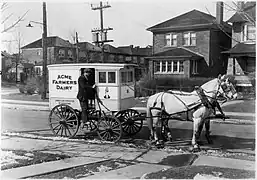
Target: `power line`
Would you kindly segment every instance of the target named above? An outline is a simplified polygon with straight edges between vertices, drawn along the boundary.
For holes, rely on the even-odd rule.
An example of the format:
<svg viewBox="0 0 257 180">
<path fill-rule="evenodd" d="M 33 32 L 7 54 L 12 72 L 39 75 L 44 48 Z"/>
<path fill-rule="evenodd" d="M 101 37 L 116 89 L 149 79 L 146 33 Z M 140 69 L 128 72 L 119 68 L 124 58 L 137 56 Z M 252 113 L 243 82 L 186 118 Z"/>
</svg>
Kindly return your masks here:
<svg viewBox="0 0 257 180">
<path fill-rule="evenodd" d="M 103 9 L 112 7 L 108 4 L 108 1 L 105 5 L 101 2 L 100 1 L 100 6 L 94 6 L 91 4 L 92 11 L 93 10 L 99 10 L 100 12 L 100 28 L 95 28 L 91 31 L 93 34 L 93 43 L 94 43 L 98 46 L 102 46 L 102 62 L 104 62 L 104 43 L 109 42 L 113 42 L 113 40 L 108 40 L 107 37 L 107 33 L 109 30 L 113 30 L 113 28 L 107 27 L 109 28 L 104 28 L 103 21 Z M 99 34 L 100 36 L 102 38 L 99 38 Z"/>
</svg>

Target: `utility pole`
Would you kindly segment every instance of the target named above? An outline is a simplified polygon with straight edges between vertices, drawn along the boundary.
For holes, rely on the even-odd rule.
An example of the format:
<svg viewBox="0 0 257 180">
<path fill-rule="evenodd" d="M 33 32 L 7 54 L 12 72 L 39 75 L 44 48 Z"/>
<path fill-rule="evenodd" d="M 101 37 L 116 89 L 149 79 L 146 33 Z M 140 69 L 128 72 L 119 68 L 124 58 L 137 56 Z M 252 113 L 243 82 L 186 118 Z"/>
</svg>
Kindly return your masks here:
<svg viewBox="0 0 257 180">
<path fill-rule="evenodd" d="M 76 56 L 77 54 L 76 59 L 77 64 L 79 61 L 79 53 L 78 40 L 78 34 L 76 31 L 75 35 L 76 43 Z"/>
<path fill-rule="evenodd" d="M 108 3 L 108 1 L 106 5 L 105 4 L 104 6 L 102 2 L 100 2 L 100 6 L 94 7 L 91 3 L 92 10 L 100 10 L 100 29 L 98 28 L 93 29 L 91 32 L 93 33 L 93 37 L 95 37 L 95 39 L 93 39 L 93 43 L 97 44 L 96 45 L 101 47 L 102 55 L 102 62 L 104 62 L 104 43 L 109 42 L 113 42 L 113 40 L 107 40 L 107 33 L 109 30 L 113 30 L 113 28 L 107 27 L 109 28 L 104 28 L 103 15 L 103 9 L 111 7 Z M 100 34 L 101 39 L 99 39 L 99 32 Z"/>
<path fill-rule="evenodd" d="M 44 99 L 46 99 L 47 83 L 47 67 L 46 69 L 47 63 L 47 25 L 46 8 L 46 2 L 43 2 L 43 31 L 42 40 L 43 56 L 43 90 L 41 98 Z"/>
<path fill-rule="evenodd" d="M 18 32 L 18 56 L 16 60 L 16 83 L 18 83 L 18 64 L 20 61 L 20 43 L 21 39 L 20 41 L 21 36 L 20 38 L 20 32 Z M 20 83 L 21 81 L 21 76 L 20 78 Z"/>
</svg>

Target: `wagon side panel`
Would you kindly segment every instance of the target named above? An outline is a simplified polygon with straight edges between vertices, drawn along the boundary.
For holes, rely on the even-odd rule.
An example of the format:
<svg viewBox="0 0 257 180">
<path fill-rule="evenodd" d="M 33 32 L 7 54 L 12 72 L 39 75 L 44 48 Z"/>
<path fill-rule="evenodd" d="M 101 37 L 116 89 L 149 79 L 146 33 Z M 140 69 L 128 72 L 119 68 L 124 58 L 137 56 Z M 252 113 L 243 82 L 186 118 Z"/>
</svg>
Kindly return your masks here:
<svg viewBox="0 0 257 180">
<path fill-rule="evenodd" d="M 74 69 L 69 69 L 58 67 L 60 68 L 53 68 L 49 70 L 49 100 L 50 98 L 49 105 L 51 110 L 55 105 L 62 104 L 62 103 L 67 104 L 74 108 L 75 109 L 80 109 L 79 101 L 78 101 L 76 97 L 78 90 L 78 83 L 79 71 Z"/>
</svg>

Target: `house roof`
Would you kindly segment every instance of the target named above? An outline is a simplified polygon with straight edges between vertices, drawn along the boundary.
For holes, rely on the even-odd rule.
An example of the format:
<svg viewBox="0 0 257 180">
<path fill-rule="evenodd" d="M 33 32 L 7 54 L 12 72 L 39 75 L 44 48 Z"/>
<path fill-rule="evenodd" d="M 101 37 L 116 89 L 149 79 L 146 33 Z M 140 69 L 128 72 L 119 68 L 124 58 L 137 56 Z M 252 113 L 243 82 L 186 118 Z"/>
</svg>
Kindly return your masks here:
<svg viewBox="0 0 257 180">
<path fill-rule="evenodd" d="M 57 36 L 50 36 L 48 37 L 47 38 L 47 47 L 74 47 L 73 43 L 72 45 L 68 40 L 65 40 Z M 43 38 L 39 39 L 33 42 L 22 47 L 21 49 L 39 48 L 42 48 L 42 39 Z"/>
<path fill-rule="evenodd" d="M 1 56 L 3 56 L 9 58 L 13 58 L 14 56 L 10 54 L 5 51 L 1 51 Z"/>
<path fill-rule="evenodd" d="M 217 19 L 213 16 L 209 14 L 194 9 L 194 10 L 188 12 L 171 19 L 168 20 L 153 26 L 147 29 L 148 31 L 152 31 L 152 32 L 160 30 L 164 30 L 168 28 L 168 29 L 179 30 L 183 29 L 188 28 L 192 29 L 202 27 L 209 27 L 215 24 L 216 20 Z M 226 23 L 223 23 L 223 25 L 230 26 Z"/>
<path fill-rule="evenodd" d="M 138 46 L 133 47 L 133 45 L 129 45 L 131 46 L 121 46 L 117 48 L 119 49 L 123 52 L 130 55 L 148 56 L 152 54 L 152 47 L 148 47 L 142 48 Z"/>
<path fill-rule="evenodd" d="M 244 7 L 242 11 L 243 12 L 237 12 L 227 21 L 232 23 L 237 22 L 249 22 L 249 20 L 254 21 L 256 20 L 256 2 L 246 2 L 244 5 Z"/>
<path fill-rule="evenodd" d="M 254 53 L 255 55 L 256 49 L 256 45 L 254 44 L 247 44 L 243 43 L 239 43 L 237 44 L 232 48 L 228 51 L 225 51 L 221 53 L 234 54 L 241 54 Z"/>
<path fill-rule="evenodd" d="M 162 52 L 156 53 L 151 57 L 150 58 L 168 57 L 197 57 L 201 58 L 204 56 L 199 53 L 193 51 L 186 48 L 179 47 L 175 47 L 175 48 L 170 49 Z"/>
<path fill-rule="evenodd" d="M 33 68 L 34 66 L 34 64 L 30 63 L 23 63 L 21 64 L 25 67 L 23 68 Z"/>
<path fill-rule="evenodd" d="M 104 51 L 109 53 L 118 54 L 122 54 L 126 55 L 129 53 L 126 53 L 115 47 L 109 44 L 105 44 L 104 47 Z"/>
<path fill-rule="evenodd" d="M 100 52 L 101 52 L 101 48 L 92 44 L 93 43 L 85 42 L 79 42 L 78 45 L 81 50 L 95 51 Z"/>
<path fill-rule="evenodd" d="M 121 46 L 117 48 L 122 52 L 126 54 L 133 55 L 134 54 L 133 51 L 133 46 L 131 45 L 129 46 Z"/>
</svg>

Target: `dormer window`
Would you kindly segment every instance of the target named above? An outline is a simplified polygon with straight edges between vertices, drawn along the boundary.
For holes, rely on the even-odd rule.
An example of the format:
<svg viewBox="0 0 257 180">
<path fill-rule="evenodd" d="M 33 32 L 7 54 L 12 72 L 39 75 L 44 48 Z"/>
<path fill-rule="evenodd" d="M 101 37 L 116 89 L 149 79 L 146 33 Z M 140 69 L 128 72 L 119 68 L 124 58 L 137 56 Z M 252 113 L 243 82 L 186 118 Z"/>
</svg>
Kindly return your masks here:
<svg viewBox="0 0 257 180">
<path fill-rule="evenodd" d="M 255 26 L 250 24 L 244 24 L 242 27 L 242 33 L 241 37 L 242 41 L 255 41 L 256 37 L 255 36 Z"/>
<path fill-rule="evenodd" d="M 61 49 L 59 49 L 59 54 L 58 52 L 59 56 L 60 57 L 64 57 L 65 55 L 65 50 Z"/>
<path fill-rule="evenodd" d="M 165 35 L 166 46 L 177 46 L 177 34 L 173 33 L 170 33 Z"/>
</svg>

